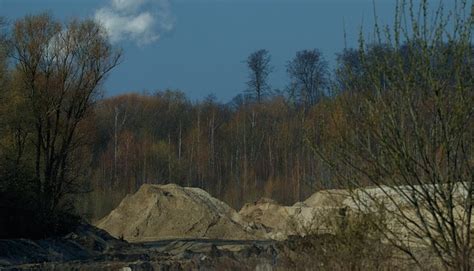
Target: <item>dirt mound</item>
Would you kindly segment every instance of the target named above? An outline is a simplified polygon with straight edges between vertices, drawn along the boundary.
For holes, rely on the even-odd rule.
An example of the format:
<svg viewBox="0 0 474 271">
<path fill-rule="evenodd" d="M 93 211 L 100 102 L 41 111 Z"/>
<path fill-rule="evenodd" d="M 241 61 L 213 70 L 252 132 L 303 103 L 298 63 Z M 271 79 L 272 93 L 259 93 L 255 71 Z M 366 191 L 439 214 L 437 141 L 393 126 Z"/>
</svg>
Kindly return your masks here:
<svg viewBox="0 0 474 271">
<path fill-rule="evenodd" d="M 364 212 L 375 212 L 382 206 L 390 211 L 396 211 L 400 209 L 411 208 L 414 204 L 410 202 L 415 198 L 421 203 L 427 201 L 426 194 L 430 197 L 439 196 L 444 193 L 452 195 L 454 205 L 464 205 L 468 195 L 468 191 L 467 190 L 468 184 L 459 182 L 453 186 L 452 191 L 449 192 L 450 188 L 444 185 L 437 185 L 427 184 L 422 186 L 418 185 L 410 186 L 396 186 L 398 187 L 385 186 L 356 189 L 352 191 L 351 196 L 346 198 L 343 203 L 346 206 L 352 209 Z M 441 198 L 437 200 L 442 200 Z"/>
<path fill-rule="evenodd" d="M 453 201 L 452 210 L 448 209 L 440 195 L 443 191 L 448 191 L 448 187 L 441 185 L 433 185 L 429 184 L 421 186 L 417 185 L 413 186 L 399 186 L 395 187 L 385 186 L 354 189 L 350 196 L 342 202 L 352 214 L 379 214 L 382 209 L 385 214 L 383 222 L 392 235 L 398 240 L 402 240 L 406 243 L 412 246 L 429 246 L 427 233 L 432 236 L 439 236 L 439 228 L 437 228 L 439 221 L 439 217 L 448 217 L 453 216 L 453 224 L 458 229 L 464 229 L 466 220 L 470 214 L 464 208 L 465 204 L 468 200 L 467 184 L 461 182 L 454 185 L 451 192 L 444 192 L 452 196 Z M 419 208 L 415 208 L 413 204 L 413 199 L 417 199 Z M 435 211 L 430 210 L 432 202 L 436 202 Z M 421 228 L 423 224 L 431 225 L 428 229 Z M 426 199 L 428 195 L 432 199 L 431 203 Z M 471 224 L 471 231 L 474 231 L 474 225 Z M 435 196 L 439 198 L 435 201 L 433 200 Z M 471 214 L 471 219 L 474 219 L 474 214 Z M 425 239 L 419 237 L 424 235 Z"/>
<path fill-rule="evenodd" d="M 197 188 L 184 188 L 174 184 L 162 185 L 152 185 L 144 184 L 135 194 L 127 196 L 116 209 L 97 223 L 97 227 L 104 229 L 114 236 L 133 242 L 178 238 L 208 238 L 241 240 L 246 239 L 257 239 L 262 237 L 258 231 L 247 228 L 235 210 L 202 190 Z"/>
<path fill-rule="evenodd" d="M 342 207 L 344 201 L 350 196 L 350 192 L 348 190 L 340 189 L 334 189 L 330 190 L 322 190 L 315 193 L 303 202 L 306 205 L 312 207 Z"/>
<path fill-rule="evenodd" d="M 283 206 L 274 201 L 265 199 L 261 199 L 253 203 L 246 204 L 239 212 L 245 222 L 250 223 L 254 223 L 258 225 L 263 225 L 267 232 L 267 236 L 272 239 L 283 240 L 292 235 L 304 236 L 316 232 L 326 232 L 330 231 L 327 217 L 335 217 L 340 208 L 328 207 L 314 207 L 308 206 L 303 203 L 296 204 L 293 206 Z"/>
<path fill-rule="evenodd" d="M 290 215 L 288 211 L 286 206 L 281 206 L 275 201 L 263 198 L 253 203 L 248 203 L 243 206 L 239 213 L 244 221 L 250 223 L 262 224 L 262 225 L 270 230 L 282 230 L 286 228 L 288 220 Z"/>
<path fill-rule="evenodd" d="M 404 210 L 403 214 L 413 221 L 417 220 L 416 212 L 407 203 L 407 199 L 401 197 L 394 188 L 384 187 L 384 189 L 374 187 L 357 189 L 351 192 L 347 190 L 333 190 L 319 191 L 303 202 L 296 203 L 292 206 L 282 206 L 272 199 L 263 198 L 255 202 L 244 205 L 238 213 L 232 208 L 200 189 L 194 188 L 185 188 L 172 184 L 167 185 L 143 185 L 137 193 L 127 196 L 115 210 L 98 222 L 97 226 L 107 231 L 115 237 L 122 237 L 126 240 L 134 242 L 184 238 L 189 239 L 201 238 L 214 239 L 241 240 L 272 239 L 283 240 L 292 235 L 304 236 L 312 234 L 334 233 L 339 225 L 352 217 L 356 218 L 361 215 L 372 214 L 377 218 L 377 209 L 381 204 L 391 211 L 397 210 L 396 205 Z M 384 218 L 383 223 L 397 235 L 406 236 L 410 229 L 398 223 L 399 218 L 394 213 Z M 465 213 L 460 207 L 456 206 L 456 216 L 460 217 Z M 456 190 L 456 197 L 462 198 L 465 194 L 461 188 Z M 435 187 L 425 186 L 424 189 L 434 189 Z"/>
</svg>

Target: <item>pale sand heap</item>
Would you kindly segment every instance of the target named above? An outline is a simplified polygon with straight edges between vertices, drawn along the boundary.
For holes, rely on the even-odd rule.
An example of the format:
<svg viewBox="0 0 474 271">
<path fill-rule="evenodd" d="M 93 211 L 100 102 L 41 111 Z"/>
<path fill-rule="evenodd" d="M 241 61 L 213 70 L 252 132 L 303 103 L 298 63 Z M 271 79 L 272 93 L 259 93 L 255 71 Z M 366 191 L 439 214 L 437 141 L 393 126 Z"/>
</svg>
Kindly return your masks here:
<svg viewBox="0 0 474 271">
<path fill-rule="evenodd" d="M 359 188 L 352 191 L 350 196 L 343 201 L 343 205 L 347 207 L 352 214 L 375 214 L 380 213 L 381 209 L 385 213 L 383 222 L 387 236 L 400 243 L 414 247 L 430 246 L 430 241 L 426 234 L 428 230 L 432 236 L 439 236 L 438 223 L 448 223 L 450 222 L 443 222 L 442 216 L 447 218 L 450 212 L 445 207 L 441 198 L 439 198 L 440 192 L 447 189 L 447 185 L 437 185 L 427 184 L 422 186 L 417 185 L 411 186 L 403 186 L 391 187 L 387 186 L 364 188 Z M 471 224 L 471 229 L 465 229 L 467 219 L 469 219 L 468 214 L 464 208 L 468 196 L 466 188 L 468 184 L 459 182 L 454 185 L 452 190 L 453 202 L 453 211 L 454 223 L 459 232 L 463 232 L 469 230 L 474 233 L 474 223 Z M 426 193 L 432 198 L 437 195 L 437 206 L 438 211 L 434 212 L 429 211 L 429 205 L 423 195 Z M 420 206 L 418 210 L 414 208 L 411 202 L 416 197 Z M 471 216 L 471 221 L 474 221 L 474 212 Z M 427 229 L 423 228 L 425 223 L 428 225 Z M 422 213 L 423 220 L 419 217 Z M 442 224 L 445 228 L 447 224 Z M 419 237 L 424 235 L 424 239 Z"/>
<path fill-rule="evenodd" d="M 329 190 L 322 190 L 315 193 L 303 202 L 306 205 L 312 207 L 342 207 L 344 206 L 343 202 L 350 196 L 349 190 L 341 189 L 333 189 Z"/>
<path fill-rule="evenodd" d="M 226 204 L 211 196 L 206 192 L 197 188 L 184 188 L 174 184 L 160 185 L 154 185 L 144 184 L 135 194 L 126 196 L 118 207 L 98 222 L 96 226 L 107 231 L 112 235 L 132 242 L 143 241 L 151 241 L 163 239 L 186 238 L 233 239 L 237 240 L 248 239 L 263 239 L 263 232 L 248 227 L 241 219 L 238 213 Z"/>
<path fill-rule="evenodd" d="M 270 199 L 263 198 L 255 202 L 244 205 L 238 213 L 226 204 L 198 188 L 185 188 L 172 184 L 167 185 L 143 185 L 135 194 L 126 196 L 118 207 L 97 223 L 97 227 L 104 229 L 113 236 L 134 242 L 168 239 L 197 238 L 247 240 L 252 239 L 270 239 L 283 240 L 292 235 L 304 236 L 310 234 L 334 233 L 337 226 L 343 220 L 347 221 L 365 214 L 377 214 L 381 206 L 386 209 L 384 221 L 381 221 L 396 238 L 418 246 L 423 245 L 409 234 L 414 230 L 413 226 L 405 223 L 404 216 L 418 222 L 417 213 L 404 198 L 397 193 L 396 189 L 388 187 L 378 188 L 371 187 L 352 190 L 325 190 L 317 192 L 303 202 L 299 202 L 291 206 L 283 206 Z M 465 188 L 456 186 L 454 196 L 461 203 L 466 197 Z M 466 213 L 461 206 L 455 206 L 454 215 L 459 222 L 463 220 Z M 424 216 L 430 220 L 430 214 L 423 210 Z M 434 187 L 427 185 L 423 189 L 434 189 Z M 398 189 L 411 190 L 407 186 Z M 402 217 L 398 214 L 402 211 Z"/>
<path fill-rule="evenodd" d="M 313 233 L 324 233 L 331 232 L 331 223 L 333 218 L 338 218 L 341 208 L 337 206 L 326 205 L 316 206 L 309 206 L 304 203 L 297 203 L 292 206 L 283 206 L 270 199 L 263 198 L 255 202 L 244 205 L 239 212 L 245 222 L 264 226 L 267 231 L 267 236 L 272 239 L 283 240 L 292 235 L 297 235 L 304 236 Z"/>
</svg>

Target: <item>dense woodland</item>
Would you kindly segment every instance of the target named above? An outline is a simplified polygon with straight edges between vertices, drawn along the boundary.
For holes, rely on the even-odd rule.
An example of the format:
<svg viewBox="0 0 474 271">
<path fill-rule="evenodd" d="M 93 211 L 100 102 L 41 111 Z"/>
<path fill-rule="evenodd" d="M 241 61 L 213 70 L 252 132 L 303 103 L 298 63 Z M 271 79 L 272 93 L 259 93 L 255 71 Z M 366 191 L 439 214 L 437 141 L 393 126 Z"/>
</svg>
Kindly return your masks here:
<svg viewBox="0 0 474 271">
<path fill-rule="evenodd" d="M 329 100 L 304 110 L 300 109 L 283 96 L 270 96 L 260 103 L 249 102 L 222 104 L 215 102 L 212 97 L 200 102 L 192 103 L 180 91 L 164 91 L 149 95 L 129 94 L 100 101 L 95 108 L 94 120 L 91 124 L 96 125 L 94 139 L 92 144 L 93 186 L 96 196 L 103 199 L 117 192 L 116 198 L 111 197 L 107 205 L 97 205 L 91 209 L 98 208 L 104 213 L 126 193 L 134 192 L 142 183 L 175 183 L 185 186 L 200 187 L 236 207 L 264 196 L 273 198 L 285 203 L 291 203 L 306 197 L 316 189 L 336 185 L 330 182 L 330 173 L 308 147 L 306 141 L 308 135 L 315 122 L 324 125 L 324 118 L 330 118 L 328 112 L 322 112 L 323 108 L 335 106 Z M 96 205 L 104 202 L 96 201 Z"/>
<path fill-rule="evenodd" d="M 298 51 L 293 59 L 287 62 L 288 85 L 285 91 L 273 91 L 267 78 L 272 69 L 270 53 L 266 50 L 259 50 L 249 56 L 247 61 L 249 72 L 248 87 L 228 103 L 218 103 L 212 95 L 198 102 L 191 102 L 182 91 L 165 90 L 147 94 L 128 94 L 101 100 L 95 105 L 91 123 L 94 127 L 87 130 L 95 132 L 91 143 L 93 172 L 92 185 L 92 200 L 88 200 L 84 209 L 97 212 L 90 217 L 96 218 L 105 214 L 118 203 L 125 194 L 134 192 L 144 183 L 171 183 L 202 188 L 236 208 L 263 197 L 271 198 L 285 204 L 291 204 L 304 199 L 319 189 L 332 188 L 341 185 L 333 179 L 329 169 L 312 149 L 309 143 L 321 145 L 329 144 L 334 123 L 339 117 L 341 104 L 338 97 L 354 91 L 345 88 L 343 84 L 353 75 L 346 71 L 360 69 L 359 51 L 349 48 L 337 55 L 337 68 L 331 72 L 321 53 L 316 49 Z M 372 44 L 367 54 L 371 59 L 380 54 L 388 54 L 389 48 Z"/>
<path fill-rule="evenodd" d="M 95 132 L 91 141 L 92 191 L 83 209 L 94 212 L 87 214 L 93 219 L 101 217 L 118 204 L 125 194 L 134 192 L 144 183 L 176 183 L 183 186 L 200 187 L 236 208 L 263 197 L 272 198 L 284 204 L 291 204 L 305 199 L 317 190 L 347 186 L 349 181 L 338 181 L 331 168 L 314 149 L 332 149 L 341 133 L 350 133 L 355 128 L 352 123 L 357 117 L 351 110 L 362 107 L 361 91 L 371 88 L 368 77 L 372 75 L 370 70 L 363 70 L 359 50 L 347 49 L 337 55 L 337 65 L 334 71 L 329 70 L 326 62 L 318 50 L 306 50 L 296 53 L 294 59 L 287 62 L 288 86 L 284 93 L 272 91 L 266 75 L 255 82 L 256 72 L 268 69 L 267 73 L 271 72 L 271 59 L 268 51 L 260 50 L 249 56 L 249 87 L 227 104 L 217 103 L 212 95 L 199 102 L 191 102 L 183 92 L 168 90 L 145 94 L 128 94 L 101 100 L 95 105 L 91 123 L 94 127 L 87 130 Z M 397 54 L 408 64 L 409 45 L 403 43 L 398 50 L 387 45 L 369 45 L 365 51 L 364 65 L 370 65 L 390 55 Z M 263 63 L 263 67 L 255 67 L 255 57 Z M 447 45 L 436 49 L 440 51 L 450 51 Z M 336 154 L 327 153 L 326 159 Z M 351 81 L 350 88 L 344 84 Z"/>
</svg>

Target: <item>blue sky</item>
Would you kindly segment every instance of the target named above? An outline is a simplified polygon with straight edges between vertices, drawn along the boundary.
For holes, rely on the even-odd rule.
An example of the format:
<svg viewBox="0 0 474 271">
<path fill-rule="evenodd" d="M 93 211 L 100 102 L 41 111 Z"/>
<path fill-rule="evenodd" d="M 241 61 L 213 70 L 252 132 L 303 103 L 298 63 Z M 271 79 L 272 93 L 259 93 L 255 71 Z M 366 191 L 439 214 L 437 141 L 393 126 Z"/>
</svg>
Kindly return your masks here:
<svg viewBox="0 0 474 271">
<path fill-rule="evenodd" d="M 335 62 L 335 54 L 344 48 L 343 22 L 345 22 L 348 46 L 356 46 L 360 28 L 363 24 L 366 34 L 370 32 L 373 21 L 373 1 L 367 0 L 105 0 L 0 0 L 0 15 L 12 20 L 27 15 L 49 10 L 55 17 L 64 20 L 71 18 L 96 18 L 109 28 L 114 45 L 124 48 L 124 55 L 121 65 L 112 72 L 105 85 L 106 92 L 108 96 L 129 92 L 151 91 L 169 88 L 182 90 L 193 100 L 200 99 L 212 93 L 221 101 L 226 102 L 244 90 L 247 77 L 247 71 L 244 61 L 251 52 L 263 48 L 269 50 L 272 56 L 272 64 L 275 70 L 270 79 L 271 87 L 282 89 L 288 81 L 285 71 L 285 63 L 293 57 L 297 50 L 319 48 L 332 66 Z M 389 23 L 393 22 L 394 0 L 376 0 L 375 4 L 378 16 L 382 22 Z"/>
</svg>

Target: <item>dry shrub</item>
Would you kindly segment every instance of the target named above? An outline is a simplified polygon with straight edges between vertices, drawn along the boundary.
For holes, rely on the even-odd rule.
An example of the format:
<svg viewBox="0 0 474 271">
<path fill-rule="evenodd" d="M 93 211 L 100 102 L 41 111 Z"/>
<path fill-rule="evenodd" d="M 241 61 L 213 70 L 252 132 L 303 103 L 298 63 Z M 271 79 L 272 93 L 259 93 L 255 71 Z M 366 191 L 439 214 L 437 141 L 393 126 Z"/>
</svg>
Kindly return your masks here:
<svg viewBox="0 0 474 271">
<path fill-rule="evenodd" d="M 332 227 L 330 233 L 321 232 L 319 226 L 312 228 L 316 231 L 310 231 L 304 236 L 290 236 L 289 239 L 281 244 L 283 253 L 288 265 L 299 270 L 389 270 L 402 268 L 396 265 L 400 264 L 395 258 L 394 249 L 389 245 L 383 243 L 383 236 L 375 225 L 383 225 L 384 221 L 383 215 L 375 214 L 368 214 L 346 215 L 346 209 L 341 209 L 340 213 L 336 217 L 332 215 L 318 217 L 320 221 L 325 221 L 327 225 Z"/>
</svg>

